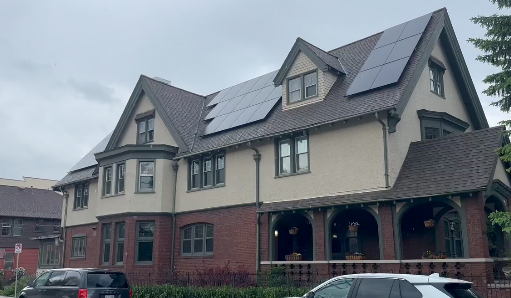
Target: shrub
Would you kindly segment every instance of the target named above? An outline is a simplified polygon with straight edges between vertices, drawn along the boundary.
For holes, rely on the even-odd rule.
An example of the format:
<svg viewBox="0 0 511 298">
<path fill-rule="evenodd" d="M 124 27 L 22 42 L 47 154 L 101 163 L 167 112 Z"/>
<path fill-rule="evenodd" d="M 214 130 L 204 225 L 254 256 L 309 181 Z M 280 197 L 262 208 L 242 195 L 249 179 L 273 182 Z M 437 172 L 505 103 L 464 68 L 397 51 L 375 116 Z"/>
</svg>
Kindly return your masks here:
<svg viewBox="0 0 511 298">
<path fill-rule="evenodd" d="M 5 278 L 4 272 L 1 268 L 0 270 L 0 291 L 3 290 L 4 282 L 4 276 Z"/>
<path fill-rule="evenodd" d="M 255 298 L 259 297 L 270 298 L 278 298 L 290 296 L 303 296 L 307 291 L 307 289 L 279 287 L 254 287 L 234 288 L 225 286 L 223 287 L 189 287 L 171 286 L 167 285 L 165 286 L 149 286 L 133 287 L 133 298 L 165 298 L 169 297 L 178 298 L 185 298 L 189 297 L 198 298 Z"/>
<path fill-rule="evenodd" d="M 19 294 L 22 289 L 27 286 L 28 283 L 33 281 L 35 279 L 27 276 L 22 276 L 18 281 L 17 285 L 17 289 L 16 293 L 18 293 Z M 15 292 L 15 284 L 13 283 L 12 285 L 5 287 L 3 291 L 0 291 L 0 295 L 7 296 L 14 296 Z"/>
</svg>

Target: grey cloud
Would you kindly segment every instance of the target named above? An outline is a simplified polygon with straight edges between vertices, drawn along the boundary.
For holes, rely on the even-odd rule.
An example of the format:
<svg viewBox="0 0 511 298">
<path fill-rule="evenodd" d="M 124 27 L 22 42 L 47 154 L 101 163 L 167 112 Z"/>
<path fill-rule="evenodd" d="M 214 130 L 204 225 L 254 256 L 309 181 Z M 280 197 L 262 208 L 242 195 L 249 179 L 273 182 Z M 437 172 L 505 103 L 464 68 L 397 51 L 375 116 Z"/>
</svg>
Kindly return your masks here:
<svg viewBox="0 0 511 298">
<path fill-rule="evenodd" d="M 119 101 L 119 98 L 115 97 L 115 90 L 102 84 L 98 82 L 90 81 L 87 82 L 83 81 L 79 82 L 72 78 L 68 79 L 68 84 L 83 98 L 87 100 L 100 102 L 101 103 L 113 103 Z"/>
</svg>

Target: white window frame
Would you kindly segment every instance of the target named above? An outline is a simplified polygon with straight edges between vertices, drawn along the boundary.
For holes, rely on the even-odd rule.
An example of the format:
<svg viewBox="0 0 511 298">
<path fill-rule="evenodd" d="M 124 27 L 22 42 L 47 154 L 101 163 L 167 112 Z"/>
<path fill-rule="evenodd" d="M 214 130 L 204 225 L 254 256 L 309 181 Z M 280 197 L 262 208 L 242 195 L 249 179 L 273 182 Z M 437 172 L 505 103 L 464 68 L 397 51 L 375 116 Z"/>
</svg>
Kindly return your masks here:
<svg viewBox="0 0 511 298">
<path fill-rule="evenodd" d="M 317 72 L 310 72 L 312 73 L 308 73 L 303 76 L 304 94 L 304 99 L 308 99 L 314 97 L 318 95 L 318 76 Z M 315 75 L 316 78 L 315 83 L 308 85 L 306 85 L 306 77 L 309 76 L 313 76 L 311 75 Z M 312 86 L 316 86 L 316 90 L 315 94 L 307 96 L 307 88 Z"/>
<path fill-rule="evenodd" d="M 124 163 L 120 163 L 122 164 L 117 164 L 116 169 L 117 169 L 116 178 L 116 194 L 121 194 L 125 193 L 125 178 L 126 164 Z M 121 180 L 122 182 L 122 190 L 120 190 Z"/>
<path fill-rule="evenodd" d="M 103 188 L 103 195 L 106 196 L 112 195 L 112 190 L 113 166 L 107 166 L 109 167 L 104 167 Z"/>
<path fill-rule="evenodd" d="M 295 77 L 297 78 L 292 78 L 288 80 L 288 101 L 289 103 L 293 103 L 301 101 L 303 99 L 302 92 L 302 82 L 301 77 Z M 299 84 L 298 83 L 299 88 L 293 89 L 291 89 L 291 82 L 296 81 L 294 80 L 298 80 Z M 291 100 L 291 94 L 297 92 L 298 92 L 299 96 L 300 97 L 296 100 Z"/>
<path fill-rule="evenodd" d="M 156 164 L 155 160 L 140 160 L 138 161 L 137 180 L 137 192 L 142 192 L 140 193 L 149 192 L 154 192 L 155 190 L 155 186 L 156 182 L 155 180 L 156 168 Z M 141 177 L 152 177 L 152 188 L 146 188 L 142 189 L 141 186 Z M 142 170 L 141 172 L 143 162 L 144 163 L 152 163 L 152 170 L 153 168 L 152 174 L 142 174 Z"/>
</svg>

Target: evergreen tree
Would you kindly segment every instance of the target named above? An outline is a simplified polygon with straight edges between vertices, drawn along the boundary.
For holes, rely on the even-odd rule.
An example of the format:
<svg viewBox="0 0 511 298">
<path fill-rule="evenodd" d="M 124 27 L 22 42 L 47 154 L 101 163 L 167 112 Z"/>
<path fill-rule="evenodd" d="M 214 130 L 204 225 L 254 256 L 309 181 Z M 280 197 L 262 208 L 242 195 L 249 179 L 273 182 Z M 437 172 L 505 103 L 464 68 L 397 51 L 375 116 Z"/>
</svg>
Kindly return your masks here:
<svg viewBox="0 0 511 298">
<path fill-rule="evenodd" d="M 471 21 L 479 25 L 487 30 L 484 38 L 470 38 L 469 42 L 473 43 L 475 47 L 483 51 L 484 55 L 479 55 L 476 60 L 493 65 L 502 69 L 500 72 L 489 75 L 482 81 L 490 86 L 482 92 L 489 96 L 497 97 L 499 99 L 491 103 L 491 105 L 499 107 L 502 112 L 509 112 L 511 108 L 511 15 L 499 14 L 494 14 L 490 16 L 480 16 L 472 18 Z M 498 153 L 502 161 L 511 162 L 511 144 L 508 144 L 498 150 Z M 493 4 L 497 4 L 499 10 L 511 8 L 511 0 L 490 0 Z M 511 128 L 511 120 L 505 120 L 498 123 Z M 510 132 L 505 132 L 509 136 Z M 506 170 L 510 172 L 511 168 Z"/>
</svg>

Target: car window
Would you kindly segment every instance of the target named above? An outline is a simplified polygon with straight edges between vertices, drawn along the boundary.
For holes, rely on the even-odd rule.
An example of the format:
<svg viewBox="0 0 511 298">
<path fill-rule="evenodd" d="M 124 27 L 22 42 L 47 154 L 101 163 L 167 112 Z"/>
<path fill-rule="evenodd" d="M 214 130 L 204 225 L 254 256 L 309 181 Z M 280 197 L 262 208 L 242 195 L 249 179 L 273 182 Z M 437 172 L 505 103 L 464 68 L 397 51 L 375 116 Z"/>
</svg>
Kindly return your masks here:
<svg viewBox="0 0 511 298">
<path fill-rule="evenodd" d="M 481 298 L 483 297 L 478 294 L 472 289 L 471 288 L 470 284 L 445 284 L 444 289 L 454 298 Z"/>
<path fill-rule="evenodd" d="M 404 298 L 420 298 L 422 297 L 422 293 L 414 286 L 409 282 L 406 280 L 401 280 L 399 281 L 400 287 L 401 297 Z"/>
<path fill-rule="evenodd" d="M 48 280 L 49 277 L 51 272 L 47 271 L 40 275 L 34 282 L 34 287 L 36 288 L 44 286 Z"/>
<path fill-rule="evenodd" d="M 393 284 L 395 280 L 393 279 L 369 278 L 363 278 L 361 280 L 359 288 L 358 287 L 356 298 L 364 298 L 385 297 L 389 297 L 392 289 Z"/>
<path fill-rule="evenodd" d="M 77 271 L 67 271 L 63 283 L 64 286 L 79 286 L 81 278 L 81 276 L 79 272 Z"/>
<path fill-rule="evenodd" d="M 91 272 L 87 274 L 87 288 L 129 288 L 128 283 L 124 274 L 122 273 L 113 273 Z"/>
<path fill-rule="evenodd" d="M 63 282 L 66 271 L 60 270 L 58 271 L 53 271 L 50 276 L 46 284 L 46 286 L 62 286 L 63 284 Z"/>
<path fill-rule="evenodd" d="M 353 279 L 338 279 L 328 284 L 324 287 L 316 291 L 313 298 L 347 298 L 351 288 L 354 281 Z"/>
</svg>

